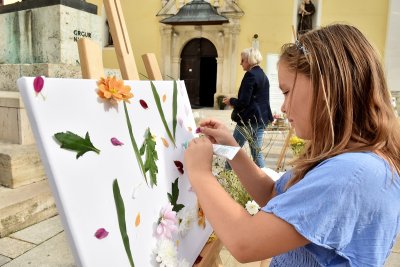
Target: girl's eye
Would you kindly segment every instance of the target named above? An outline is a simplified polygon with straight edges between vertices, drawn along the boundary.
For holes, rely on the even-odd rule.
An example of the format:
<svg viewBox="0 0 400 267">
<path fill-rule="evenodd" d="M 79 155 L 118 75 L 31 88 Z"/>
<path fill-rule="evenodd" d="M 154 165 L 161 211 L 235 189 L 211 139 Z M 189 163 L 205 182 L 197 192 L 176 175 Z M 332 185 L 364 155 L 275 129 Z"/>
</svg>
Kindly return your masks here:
<svg viewBox="0 0 400 267">
<path fill-rule="evenodd" d="M 289 92 L 290 91 L 286 91 L 282 92 L 283 95 L 287 95 Z"/>
</svg>

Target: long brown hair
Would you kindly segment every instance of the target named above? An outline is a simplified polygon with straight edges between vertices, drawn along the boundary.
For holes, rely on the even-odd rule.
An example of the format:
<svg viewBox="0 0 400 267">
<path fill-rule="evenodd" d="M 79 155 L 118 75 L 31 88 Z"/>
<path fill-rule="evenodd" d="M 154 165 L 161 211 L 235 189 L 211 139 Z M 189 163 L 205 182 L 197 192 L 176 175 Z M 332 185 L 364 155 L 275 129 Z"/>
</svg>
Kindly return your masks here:
<svg viewBox="0 0 400 267">
<path fill-rule="evenodd" d="M 345 152 L 366 151 L 372 151 L 382 155 L 399 174 L 400 172 L 400 125 L 392 107 L 383 69 L 376 51 L 359 30 L 352 26 L 339 24 L 335 24 L 317 30 L 311 31 L 301 36 L 296 44 L 287 44 L 282 47 L 280 61 L 284 61 L 291 71 L 303 74 L 310 78 L 313 92 L 311 117 L 312 135 L 302 155 L 294 162 L 293 175 L 287 187 L 291 186 L 303 178 L 308 171 L 324 160 Z"/>
</svg>

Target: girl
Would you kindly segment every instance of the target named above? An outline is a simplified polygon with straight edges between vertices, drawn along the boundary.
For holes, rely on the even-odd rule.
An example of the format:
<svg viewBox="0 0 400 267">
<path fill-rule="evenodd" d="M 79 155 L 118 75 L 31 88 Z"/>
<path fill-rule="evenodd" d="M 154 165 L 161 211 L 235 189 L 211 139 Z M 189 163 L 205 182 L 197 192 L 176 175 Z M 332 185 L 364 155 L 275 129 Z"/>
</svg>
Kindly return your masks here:
<svg viewBox="0 0 400 267">
<path fill-rule="evenodd" d="M 235 258 L 242 262 L 248 262 L 274 257 L 269 266 L 383 266 L 400 230 L 400 126 L 391 105 L 382 67 L 373 48 L 362 33 L 354 27 L 346 25 L 332 25 L 302 35 L 296 43 L 283 46 L 278 68 L 278 76 L 280 87 L 285 98 L 282 108 L 299 137 L 308 140 L 308 145 L 295 163 L 293 169 L 285 174 L 276 183 L 271 179 L 250 160 L 241 149 L 230 164 L 247 190 L 263 209 L 252 217 L 225 192 L 211 173 L 212 156 L 212 143 L 238 146 L 224 125 L 212 119 L 201 122 L 201 132 L 209 138 L 194 138 L 185 153 L 185 164 L 190 180 L 208 220 L 221 240 Z"/>
</svg>

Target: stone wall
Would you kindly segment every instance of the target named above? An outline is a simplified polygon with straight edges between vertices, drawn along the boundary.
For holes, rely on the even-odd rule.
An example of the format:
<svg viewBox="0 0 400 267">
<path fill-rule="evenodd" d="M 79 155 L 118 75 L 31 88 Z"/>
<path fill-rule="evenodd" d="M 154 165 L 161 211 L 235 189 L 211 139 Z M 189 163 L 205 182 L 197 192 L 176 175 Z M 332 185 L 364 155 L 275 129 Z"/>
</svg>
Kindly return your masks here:
<svg viewBox="0 0 400 267">
<path fill-rule="evenodd" d="M 76 42 L 79 38 L 86 37 L 97 41 L 100 46 L 102 43 L 102 35 L 101 18 L 100 16 L 62 5 L 48 6 L 0 14 L 0 37 L 0 64 L 37 63 L 53 63 L 76 64 L 80 61 Z"/>
</svg>

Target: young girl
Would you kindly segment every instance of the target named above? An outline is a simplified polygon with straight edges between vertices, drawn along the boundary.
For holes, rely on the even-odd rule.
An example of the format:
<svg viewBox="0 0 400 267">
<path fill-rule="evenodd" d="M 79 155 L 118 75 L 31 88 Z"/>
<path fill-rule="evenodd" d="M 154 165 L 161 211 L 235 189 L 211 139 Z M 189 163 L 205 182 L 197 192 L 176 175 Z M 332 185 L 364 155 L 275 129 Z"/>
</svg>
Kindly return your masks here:
<svg viewBox="0 0 400 267">
<path fill-rule="evenodd" d="M 241 149 L 230 164 L 247 190 L 263 209 L 252 217 L 225 192 L 211 173 L 212 155 L 212 143 L 237 146 L 231 134 L 223 124 L 211 119 L 201 122 L 201 131 L 207 137 L 193 139 L 185 153 L 185 167 L 206 216 L 221 240 L 235 258 L 242 262 L 248 262 L 274 257 L 270 266 L 382 266 L 390 252 L 400 228 L 400 126 L 390 102 L 390 94 L 387 88 L 382 67 L 373 48 L 360 31 L 350 25 L 333 25 L 303 34 L 295 44 L 284 45 L 278 66 L 278 75 L 280 87 L 285 98 L 282 108 L 299 137 L 308 140 L 308 145 L 291 170 L 275 182 L 254 164 Z"/>
</svg>

